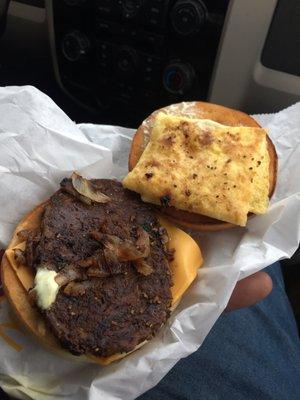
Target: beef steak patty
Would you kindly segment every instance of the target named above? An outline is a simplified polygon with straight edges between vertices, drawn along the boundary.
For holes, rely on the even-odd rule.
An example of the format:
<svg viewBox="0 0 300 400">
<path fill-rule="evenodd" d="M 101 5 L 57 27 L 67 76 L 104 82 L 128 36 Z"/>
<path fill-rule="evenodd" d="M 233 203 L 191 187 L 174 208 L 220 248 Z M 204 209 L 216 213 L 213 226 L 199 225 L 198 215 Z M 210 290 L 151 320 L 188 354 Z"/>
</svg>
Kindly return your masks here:
<svg viewBox="0 0 300 400">
<path fill-rule="evenodd" d="M 61 286 L 55 301 L 49 309 L 41 310 L 50 328 L 62 345 L 74 354 L 92 354 L 100 356 L 108 356 L 122 352 L 129 352 L 142 342 L 151 338 L 168 318 L 171 302 L 171 278 L 167 259 L 168 254 L 165 248 L 166 232 L 159 224 L 150 207 L 142 202 L 136 194 L 124 189 L 120 183 L 112 180 L 93 180 L 93 185 L 110 198 L 110 202 L 86 204 L 79 199 L 70 179 L 64 179 L 61 184 L 61 189 L 52 196 L 44 211 L 40 229 L 32 233 L 27 240 L 26 253 L 27 263 L 34 268 L 45 267 L 55 270 L 63 278 Z M 118 253 L 119 241 L 123 247 L 129 243 L 140 250 L 150 246 L 150 254 L 143 258 L 146 269 L 137 261 L 128 261 Z"/>
</svg>

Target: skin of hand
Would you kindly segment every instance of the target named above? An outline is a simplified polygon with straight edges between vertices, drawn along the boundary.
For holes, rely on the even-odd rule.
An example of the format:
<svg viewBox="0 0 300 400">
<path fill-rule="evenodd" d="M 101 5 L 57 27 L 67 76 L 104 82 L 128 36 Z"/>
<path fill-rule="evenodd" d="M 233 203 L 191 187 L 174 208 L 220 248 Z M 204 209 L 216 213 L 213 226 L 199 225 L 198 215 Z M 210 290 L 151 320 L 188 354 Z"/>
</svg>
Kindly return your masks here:
<svg viewBox="0 0 300 400">
<path fill-rule="evenodd" d="M 246 307 L 253 305 L 267 297 L 272 290 L 273 286 L 272 280 L 268 274 L 264 272 L 258 272 L 250 276 L 239 281 L 235 287 L 225 311 L 227 312 Z"/>
</svg>

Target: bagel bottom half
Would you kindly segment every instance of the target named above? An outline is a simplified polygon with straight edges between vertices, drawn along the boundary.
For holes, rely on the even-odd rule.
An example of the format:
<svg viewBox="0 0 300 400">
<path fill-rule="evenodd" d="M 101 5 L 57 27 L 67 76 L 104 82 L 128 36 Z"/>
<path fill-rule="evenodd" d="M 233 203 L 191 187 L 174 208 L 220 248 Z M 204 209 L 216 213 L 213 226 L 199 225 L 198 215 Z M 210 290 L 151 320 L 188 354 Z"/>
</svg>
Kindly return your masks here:
<svg viewBox="0 0 300 400">
<path fill-rule="evenodd" d="M 17 265 L 14 256 L 14 249 L 18 248 L 24 250 L 27 243 L 19 239 L 18 232 L 27 229 L 34 229 L 39 227 L 45 206 L 47 206 L 47 201 L 38 206 L 23 219 L 17 226 L 5 253 L 2 259 L 1 268 L 1 276 L 3 288 L 11 306 L 17 317 L 22 327 L 24 327 L 45 346 L 61 355 L 74 360 L 91 362 L 106 365 L 112 362 L 120 359 L 144 345 L 146 342 L 140 343 L 135 349 L 128 353 L 121 353 L 115 354 L 109 357 L 97 357 L 93 355 L 75 356 L 63 348 L 55 337 L 48 329 L 42 316 L 32 302 L 29 296 L 28 292 L 34 285 L 35 270 L 25 265 Z M 159 218 L 160 224 L 165 227 L 169 236 L 169 249 L 175 249 L 174 260 L 169 263 L 173 281 L 173 285 L 171 289 L 173 301 L 172 302 L 172 310 L 176 307 L 185 291 L 196 277 L 198 268 L 202 265 L 203 259 L 198 245 L 189 235 L 174 226 L 169 222 L 163 218 Z"/>
</svg>

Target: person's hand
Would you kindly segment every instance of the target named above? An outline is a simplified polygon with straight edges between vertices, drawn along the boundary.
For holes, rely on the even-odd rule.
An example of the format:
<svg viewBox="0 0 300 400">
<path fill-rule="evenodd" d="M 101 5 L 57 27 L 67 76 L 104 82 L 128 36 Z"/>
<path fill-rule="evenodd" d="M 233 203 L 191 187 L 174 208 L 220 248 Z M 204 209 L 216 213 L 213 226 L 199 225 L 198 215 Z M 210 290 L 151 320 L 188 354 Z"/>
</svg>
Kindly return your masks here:
<svg viewBox="0 0 300 400">
<path fill-rule="evenodd" d="M 272 281 L 270 277 L 267 273 L 263 272 L 258 272 L 246 278 L 239 281 L 236 286 L 232 294 L 228 304 L 225 311 L 230 311 L 250 306 L 264 299 L 272 290 L 273 285 Z"/>
</svg>

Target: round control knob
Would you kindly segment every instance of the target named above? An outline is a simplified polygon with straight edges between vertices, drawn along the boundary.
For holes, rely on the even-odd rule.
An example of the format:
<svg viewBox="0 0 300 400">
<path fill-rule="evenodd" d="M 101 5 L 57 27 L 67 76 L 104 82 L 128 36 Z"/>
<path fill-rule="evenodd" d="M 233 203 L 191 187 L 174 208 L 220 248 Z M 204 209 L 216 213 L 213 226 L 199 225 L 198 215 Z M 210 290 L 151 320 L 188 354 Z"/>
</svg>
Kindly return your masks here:
<svg viewBox="0 0 300 400">
<path fill-rule="evenodd" d="M 90 43 L 88 37 L 84 34 L 79 31 L 73 31 L 68 33 L 63 37 L 62 44 L 62 52 L 66 59 L 72 62 L 77 61 L 83 58 L 87 53 L 90 47 Z"/>
<path fill-rule="evenodd" d="M 117 55 L 116 65 L 119 72 L 123 75 L 129 75 L 133 74 L 136 70 L 138 66 L 138 56 L 136 52 L 133 48 L 127 46 L 123 46 L 125 47 L 122 47 Z"/>
<path fill-rule="evenodd" d="M 124 0 L 123 2 L 122 0 L 123 14 L 125 18 L 132 18 L 136 16 L 140 9 L 142 4 L 142 0 Z"/>
<path fill-rule="evenodd" d="M 191 87 L 193 83 L 195 76 L 195 71 L 191 65 L 179 62 L 175 62 L 170 64 L 165 68 L 163 76 L 163 85 L 167 91 L 173 94 L 181 95 L 187 92 Z"/>
<path fill-rule="evenodd" d="M 200 0 L 178 0 L 175 4 L 171 12 L 171 22 L 174 30 L 179 34 L 185 36 L 194 34 L 198 32 L 204 24 L 206 20 L 207 9 L 205 4 Z"/>
</svg>

